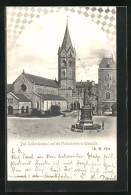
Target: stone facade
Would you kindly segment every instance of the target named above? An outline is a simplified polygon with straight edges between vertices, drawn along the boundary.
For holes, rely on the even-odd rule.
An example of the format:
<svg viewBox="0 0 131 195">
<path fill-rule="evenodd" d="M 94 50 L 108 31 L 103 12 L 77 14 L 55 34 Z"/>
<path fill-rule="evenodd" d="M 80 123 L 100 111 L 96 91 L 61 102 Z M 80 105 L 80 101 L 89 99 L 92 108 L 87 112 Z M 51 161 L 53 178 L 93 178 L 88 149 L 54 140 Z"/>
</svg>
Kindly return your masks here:
<svg viewBox="0 0 131 195">
<path fill-rule="evenodd" d="M 16 114 L 19 113 L 19 102 L 18 98 L 15 97 L 11 94 L 13 93 L 8 93 L 7 96 L 7 114 L 10 114 L 12 111 L 12 114 Z"/>
<path fill-rule="evenodd" d="M 14 93 L 10 92 L 7 95 L 7 114 L 12 115 L 12 114 L 14 115 L 19 114 L 23 114 L 25 113 L 30 114 L 32 109 L 32 104 L 30 99 L 22 94 L 22 96 L 18 96 L 18 94 L 15 95 Z"/>
<path fill-rule="evenodd" d="M 34 92 L 40 94 L 49 94 L 58 95 L 58 88 L 48 87 L 50 86 L 45 86 L 35 85 L 34 88 Z"/>
<path fill-rule="evenodd" d="M 33 82 L 29 80 L 27 76 L 23 73 L 14 81 L 13 86 L 13 93 L 23 94 L 23 93 L 27 95 L 30 99 L 33 99 L 34 83 Z M 26 89 L 24 90 L 22 90 L 22 86 L 26 86 Z"/>
<path fill-rule="evenodd" d="M 92 104 L 92 108 L 93 114 L 102 114 L 105 112 L 111 112 L 111 107 L 116 101 L 116 65 L 113 58 L 103 58 L 99 66 L 98 75 L 98 85 L 93 81 L 88 80 L 84 81 L 76 82 L 76 53 L 75 49 L 72 44 L 68 28 L 68 24 L 67 24 L 63 41 L 61 46 L 58 50 L 58 81 L 45 78 L 34 75 L 28 74 L 24 72 L 15 80 L 13 84 L 10 88 L 15 97 L 16 93 L 22 101 L 17 98 L 12 100 L 15 102 L 7 102 L 8 106 L 13 105 L 14 113 L 19 112 L 21 112 L 20 108 L 27 109 L 24 107 L 28 106 L 29 110 L 36 109 L 42 112 L 49 110 L 51 107 L 51 105 L 60 105 L 61 111 L 70 110 L 77 110 L 82 108 L 84 100 L 84 94 L 86 90 L 88 94 L 88 101 Z M 25 102 L 23 104 L 22 99 L 30 98 L 28 99 L 32 102 L 27 102 L 27 106 Z M 8 98 L 11 99 L 12 94 L 8 94 Z M 20 96 L 21 93 L 24 96 Z"/>
<path fill-rule="evenodd" d="M 59 88 L 68 90 L 69 89 L 74 89 L 76 85 L 76 67 L 75 63 L 76 59 L 76 54 L 75 50 L 72 45 L 70 36 L 68 28 L 68 25 L 67 25 L 62 45 L 63 46 L 59 47 L 58 54 L 58 78 Z"/>
<path fill-rule="evenodd" d="M 99 66 L 98 75 L 98 98 L 99 114 L 103 114 L 105 112 L 110 112 L 112 111 L 111 107 L 115 102 L 116 104 L 116 65 L 113 59 L 114 58 L 103 58 L 103 59 Z"/>
</svg>

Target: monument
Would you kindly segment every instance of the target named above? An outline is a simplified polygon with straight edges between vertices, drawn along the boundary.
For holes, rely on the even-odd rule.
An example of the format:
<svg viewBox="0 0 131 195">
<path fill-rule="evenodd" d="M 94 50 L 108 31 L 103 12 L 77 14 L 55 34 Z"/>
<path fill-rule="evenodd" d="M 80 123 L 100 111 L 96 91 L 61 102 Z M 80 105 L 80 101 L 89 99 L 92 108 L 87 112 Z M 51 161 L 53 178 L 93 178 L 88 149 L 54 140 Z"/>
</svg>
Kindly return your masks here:
<svg viewBox="0 0 131 195">
<path fill-rule="evenodd" d="M 83 127 L 89 126 L 87 127 L 91 126 L 90 127 L 93 125 L 92 116 L 92 105 L 89 99 L 89 95 L 87 89 L 84 91 L 84 105 L 81 110 L 81 116 L 79 124 L 85 126 Z"/>
<path fill-rule="evenodd" d="M 80 121 L 74 125 L 72 125 L 71 130 L 74 131 L 81 132 L 81 131 L 83 132 L 85 130 L 97 130 L 101 129 L 101 125 L 97 124 L 93 124 L 92 115 L 92 105 L 90 101 L 89 95 L 89 91 L 88 93 L 87 89 L 85 89 L 84 94 L 84 105 L 81 109 L 81 114 Z"/>
</svg>

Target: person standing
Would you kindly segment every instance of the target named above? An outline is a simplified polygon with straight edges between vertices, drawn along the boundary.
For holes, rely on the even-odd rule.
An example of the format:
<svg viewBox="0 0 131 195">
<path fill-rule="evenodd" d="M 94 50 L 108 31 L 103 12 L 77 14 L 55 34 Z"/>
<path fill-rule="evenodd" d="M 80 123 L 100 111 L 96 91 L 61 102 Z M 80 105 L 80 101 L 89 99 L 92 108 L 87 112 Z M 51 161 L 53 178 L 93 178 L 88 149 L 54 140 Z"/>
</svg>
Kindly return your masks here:
<svg viewBox="0 0 131 195">
<path fill-rule="evenodd" d="M 102 130 L 104 130 L 104 121 L 102 121 Z"/>
</svg>

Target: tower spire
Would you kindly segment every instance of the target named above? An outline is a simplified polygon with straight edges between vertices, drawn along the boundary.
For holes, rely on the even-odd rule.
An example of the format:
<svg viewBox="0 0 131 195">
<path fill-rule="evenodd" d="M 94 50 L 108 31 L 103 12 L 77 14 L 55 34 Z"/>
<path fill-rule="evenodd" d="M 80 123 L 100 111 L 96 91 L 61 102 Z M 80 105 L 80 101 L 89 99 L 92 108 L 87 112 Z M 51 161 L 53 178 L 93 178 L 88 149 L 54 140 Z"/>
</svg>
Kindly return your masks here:
<svg viewBox="0 0 131 195">
<path fill-rule="evenodd" d="M 64 38 L 62 44 L 62 48 L 63 48 L 67 51 L 71 46 L 72 48 L 72 44 L 69 32 L 68 27 L 68 15 L 67 17 L 67 21 L 65 33 Z"/>
<path fill-rule="evenodd" d="M 66 25 L 68 26 L 68 19 L 69 17 L 67 15 L 67 21 Z"/>
</svg>

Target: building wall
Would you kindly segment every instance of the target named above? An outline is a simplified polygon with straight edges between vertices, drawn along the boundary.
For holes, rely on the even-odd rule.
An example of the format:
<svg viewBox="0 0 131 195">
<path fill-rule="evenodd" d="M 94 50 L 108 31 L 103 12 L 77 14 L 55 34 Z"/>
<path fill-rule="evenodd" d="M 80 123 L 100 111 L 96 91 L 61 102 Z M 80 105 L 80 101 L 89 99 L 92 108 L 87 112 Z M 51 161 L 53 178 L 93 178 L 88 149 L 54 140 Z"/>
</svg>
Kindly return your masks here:
<svg viewBox="0 0 131 195">
<path fill-rule="evenodd" d="M 32 100 L 33 98 L 34 84 L 23 74 L 21 74 L 18 78 L 13 84 L 14 85 L 13 92 L 16 93 L 21 93 L 19 94 L 24 93 Z M 22 90 L 21 85 L 24 85 L 22 84 L 26 85 L 27 88 L 25 92 Z"/>
<path fill-rule="evenodd" d="M 14 116 L 16 114 L 21 114 L 21 109 L 23 105 L 24 107 L 24 112 L 26 112 L 26 108 L 28 105 L 29 109 L 29 113 L 31 113 L 32 108 L 31 110 L 31 102 L 19 102 L 14 96 L 9 93 L 8 95 L 7 93 L 7 115 L 8 113 L 8 106 L 12 106 L 13 108 L 13 112 Z M 10 100 L 12 101 L 9 101 Z"/>
<path fill-rule="evenodd" d="M 84 88 L 83 87 L 81 88 L 77 88 L 74 90 L 73 91 L 73 97 L 74 97 L 78 96 L 76 97 L 80 96 L 82 99 L 83 101 L 84 99 Z"/>
<path fill-rule="evenodd" d="M 58 88 L 56 88 L 45 86 L 35 85 L 34 88 L 34 92 L 40 94 L 40 93 L 43 94 L 47 94 L 58 95 Z"/>
<path fill-rule="evenodd" d="M 92 110 L 93 108 L 92 112 L 93 110 L 93 114 L 97 114 L 98 112 L 98 96 L 93 95 L 90 97 L 90 101 L 92 104 Z"/>
<path fill-rule="evenodd" d="M 11 106 L 13 107 L 13 114 L 15 114 L 19 113 L 19 102 L 15 97 L 14 99 L 14 95 L 13 97 L 10 93 L 8 94 L 7 95 L 7 115 L 8 113 L 8 107 Z M 12 101 L 9 101 L 10 100 Z"/>
<path fill-rule="evenodd" d="M 53 101 L 49 100 L 47 101 L 46 99 L 44 102 L 44 108 L 43 106 L 44 111 L 46 111 L 50 110 L 52 105 L 56 105 L 60 106 L 61 110 L 62 111 L 68 110 L 67 109 L 67 101 L 62 100 L 64 101 L 58 100 L 51 100 Z"/>
<path fill-rule="evenodd" d="M 37 110 L 43 111 L 44 109 L 44 103 L 43 99 L 39 96 L 35 94 L 33 94 L 32 108 L 39 109 Z"/>
<path fill-rule="evenodd" d="M 99 100 L 100 102 L 107 101 L 109 100 L 106 97 L 106 93 L 108 92 L 110 93 L 110 97 L 109 101 L 111 101 L 115 102 L 116 100 L 116 70 L 114 69 L 105 69 L 103 70 L 99 69 Z"/>
<path fill-rule="evenodd" d="M 71 50 L 66 53 L 66 55 L 63 55 L 63 50 L 61 51 L 59 51 L 58 56 L 58 73 L 59 87 L 62 89 L 66 89 L 70 88 L 74 89 L 75 88 L 76 76 L 75 59 L 75 53 L 73 57 L 70 55 Z"/>
<path fill-rule="evenodd" d="M 111 107 L 114 102 L 115 104 L 116 100 L 116 68 L 114 62 L 109 64 L 109 67 L 106 67 L 106 63 L 101 63 L 99 68 L 98 71 L 98 98 L 99 110 L 99 114 L 102 114 L 104 111 L 106 106 L 107 107 L 108 107 L 110 111 L 112 111 Z"/>
<path fill-rule="evenodd" d="M 71 89 L 66 90 L 64 89 L 59 89 L 59 96 L 60 96 L 66 99 L 67 101 L 67 109 L 70 109 L 72 101 L 72 96 L 73 98 L 72 91 Z"/>
<path fill-rule="evenodd" d="M 32 102 L 19 102 L 19 114 L 21 114 L 21 109 L 23 105 L 24 109 L 24 113 L 26 113 L 26 108 L 28 105 L 29 109 L 29 114 L 30 114 L 32 110 L 31 103 Z"/>
<path fill-rule="evenodd" d="M 72 99 L 72 103 L 77 102 L 81 103 L 80 104 L 80 108 L 82 108 L 83 104 L 83 100 L 80 96 L 79 98 L 77 97 L 73 97 Z"/>
</svg>

